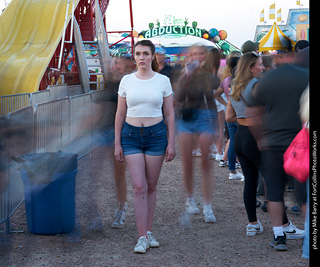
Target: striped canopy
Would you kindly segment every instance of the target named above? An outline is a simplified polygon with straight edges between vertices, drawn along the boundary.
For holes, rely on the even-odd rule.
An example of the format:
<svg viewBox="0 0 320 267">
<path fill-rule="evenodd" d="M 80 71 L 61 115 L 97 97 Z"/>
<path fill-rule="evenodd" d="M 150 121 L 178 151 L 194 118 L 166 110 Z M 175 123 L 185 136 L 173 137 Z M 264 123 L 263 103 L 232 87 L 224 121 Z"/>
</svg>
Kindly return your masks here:
<svg viewBox="0 0 320 267">
<path fill-rule="evenodd" d="M 291 45 L 293 49 L 295 45 L 295 42 L 285 35 L 277 25 L 275 21 L 273 25 L 267 34 L 259 41 L 259 51 L 261 52 L 271 50 L 288 50 Z"/>
</svg>

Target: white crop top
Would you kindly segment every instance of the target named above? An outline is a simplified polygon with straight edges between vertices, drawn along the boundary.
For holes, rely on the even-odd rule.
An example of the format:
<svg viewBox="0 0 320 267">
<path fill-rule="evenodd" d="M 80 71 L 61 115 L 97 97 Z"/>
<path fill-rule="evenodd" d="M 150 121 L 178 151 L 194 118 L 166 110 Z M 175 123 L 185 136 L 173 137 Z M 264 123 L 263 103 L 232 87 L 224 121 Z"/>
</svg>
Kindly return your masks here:
<svg viewBox="0 0 320 267">
<path fill-rule="evenodd" d="M 127 117 L 158 117 L 162 116 L 162 112 L 163 98 L 167 97 L 173 93 L 170 81 L 168 77 L 164 75 L 157 73 L 151 78 L 147 80 L 143 80 L 136 77 L 135 72 L 124 76 L 120 83 L 118 92 L 119 96 L 126 98 L 127 108 Z"/>
</svg>

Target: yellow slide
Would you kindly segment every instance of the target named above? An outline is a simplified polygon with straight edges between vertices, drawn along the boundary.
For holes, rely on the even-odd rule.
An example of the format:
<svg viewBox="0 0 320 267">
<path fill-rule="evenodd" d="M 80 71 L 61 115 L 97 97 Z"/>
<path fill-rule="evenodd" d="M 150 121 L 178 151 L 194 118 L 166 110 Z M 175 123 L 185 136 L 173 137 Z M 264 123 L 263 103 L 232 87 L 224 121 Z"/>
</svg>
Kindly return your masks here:
<svg viewBox="0 0 320 267">
<path fill-rule="evenodd" d="M 38 91 L 40 82 L 57 47 L 63 35 L 64 23 L 67 5 L 67 0 L 12 0 L 9 5 L 0 17 L 0 95 L 8 95 L 20 93 L 29 93 Z M 70 20 L 72 11 L 72 1 L 70 1 L 68 22 Z M 79 4 L 79 0 L 75 0 L 75 5 Z M 70 37 L 66 36 L 67 41 Z"/>
</svg>

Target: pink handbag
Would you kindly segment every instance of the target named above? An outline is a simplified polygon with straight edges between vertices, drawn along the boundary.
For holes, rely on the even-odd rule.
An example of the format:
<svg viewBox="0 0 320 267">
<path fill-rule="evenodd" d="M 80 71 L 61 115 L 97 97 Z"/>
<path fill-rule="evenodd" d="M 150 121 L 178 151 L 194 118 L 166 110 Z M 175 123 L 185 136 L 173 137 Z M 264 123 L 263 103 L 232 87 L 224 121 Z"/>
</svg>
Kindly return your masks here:
<svg viewBox="0 0 320 267">
<path fill-rule="evenodd" d="M 284 154 L 283 159 L 284 157 L 284 164 L 283 166 L 286 173 L 291 176 L 297 179 L 301 183 L 305 183 L 309 175 L 309 132 L 304 126 L 301 131 L 297 135 L 292 142 Z"/>
</svg>

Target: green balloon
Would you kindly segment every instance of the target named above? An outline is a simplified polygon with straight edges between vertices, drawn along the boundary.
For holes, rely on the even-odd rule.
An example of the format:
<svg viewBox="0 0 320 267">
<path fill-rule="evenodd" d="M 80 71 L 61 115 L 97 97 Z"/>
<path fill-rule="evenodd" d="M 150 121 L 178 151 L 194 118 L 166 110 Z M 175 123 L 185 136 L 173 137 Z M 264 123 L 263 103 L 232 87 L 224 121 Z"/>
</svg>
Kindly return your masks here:
<svg viewBox="0 0 320 267">
<path fill-rule="evenodd" d="M 229 44 L 228 43 L 224 43 L 221 45 L 221 49 L 225 52 L 229 50 Z"/>
</svg>

